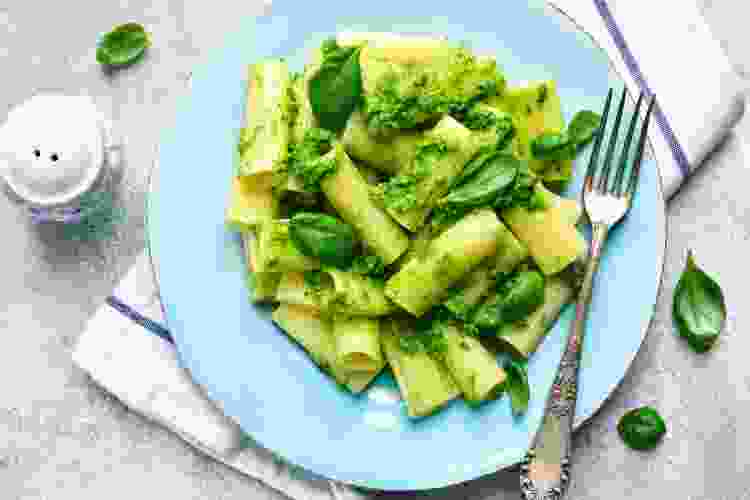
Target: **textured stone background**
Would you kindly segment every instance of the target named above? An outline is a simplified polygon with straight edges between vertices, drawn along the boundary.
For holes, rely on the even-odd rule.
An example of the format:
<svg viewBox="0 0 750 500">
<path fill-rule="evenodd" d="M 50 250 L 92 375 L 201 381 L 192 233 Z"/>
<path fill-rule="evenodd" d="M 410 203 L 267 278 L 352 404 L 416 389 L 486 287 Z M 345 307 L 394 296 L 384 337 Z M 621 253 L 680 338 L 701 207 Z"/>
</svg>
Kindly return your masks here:
<svg viewBox="0 0 750 500">
<path fill-rule="evenodd" d="M 174 102 L 192 66 L 243 15 L 258 13 L 259 2 L 150 0 L 52 1 L 6 0 L 0 4 L 0 121 L 11 107 L 37 90 L 87 91 L 115 120 L 125 141 L 126 167 L 118 199 L 130 216 L 110 242 L 82 244 L 56 241 L 53 232 L 30 227 L 4 198 L 0 198 L 0 339 L 0 496 L 3 500 L 168 498 L 212 500 L 281 498 L 254 482 L 203 457 L 172 435 L 142 419 L 93 386 L 71 363 L 69 353 L 84 323 L 144 246 L 144 203 L 147 177 L 159 131 L 173 111 Z M 670 205 L 668 247 L 662 288 L 652 329 L 628 376 L 602 411 L 577 435 L 574 468 L 576 475 L 570 497 L 582 500 L 625 497 L 716 500 L 750 499 L 750 488 L 744 471 L 750 470 L 750 427 L 750 364 L 746 360 L 750 342 L 742 331 L 750 325 L 739 316 L 746 274 L 741 266 L 749 252 L 750 204 L 746 194 L 750 179 L 739 142 L 750 137 L 747 120 Z M 715 350 L 707 356 L 695 356 L 675 336 L 670 317 L 671 297 L 688 248 L 694 248 L 699 263 L 719 279 L 728 298 L 730 315 L 725 335 Z M 145 62 L 108 79 L 94 61 L 97 34 L 127 20 L 142 22 L 154 33 L 154 45 Z M 644 402 L 657 405 L 668 422 L 669 432 L 663 444 L 653 453 L 641 454 L 624 448 L 615 431 L 615 422 L 625 409 Z M 746 27 L 747 9 L 740 2 L 700 0 L 704 13 L 740 74 L 750 72 L 750 56 L 742 52 L 750 40 Z M 509 473 L 433 494 L 438 498 L 516 499 L 517 475 Z"/>
</svg>

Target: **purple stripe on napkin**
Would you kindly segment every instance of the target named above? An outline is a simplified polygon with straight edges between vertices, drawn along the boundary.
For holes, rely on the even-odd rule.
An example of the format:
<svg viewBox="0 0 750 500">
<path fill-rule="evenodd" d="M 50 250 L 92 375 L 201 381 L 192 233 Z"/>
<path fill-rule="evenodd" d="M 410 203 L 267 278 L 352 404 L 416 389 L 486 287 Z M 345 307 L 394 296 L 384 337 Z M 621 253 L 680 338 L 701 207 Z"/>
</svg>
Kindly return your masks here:
<svg viewBox="0 0 750 500">
<path fill-rule="evenodd" d="M 130 320 L 143 327 L 152 333 L 173 344 L 174 344 L 174 340 L 169 332 L 166 328 L 155 321 L 148 318 L 142 315 L 116 297 L 110 295 L 106 300 L 107 304 L 130 319 Z"/>
<path fill-rule="evenodd" d="M 633 54 L 629 48 L 620 29 L 615 20 L 605 0 L 594 0 L 595 5 L 624 60 L 625 63 L 642 92 L 648 96 L 653 95 L 645 79 Z M 686 154 L 677 140 L 673 131 L 657 100 L 653 109 L 655 119 L 670 147 L 674 158 L 684 177 L 690 173 L 690 166 Z"/>
</svg>

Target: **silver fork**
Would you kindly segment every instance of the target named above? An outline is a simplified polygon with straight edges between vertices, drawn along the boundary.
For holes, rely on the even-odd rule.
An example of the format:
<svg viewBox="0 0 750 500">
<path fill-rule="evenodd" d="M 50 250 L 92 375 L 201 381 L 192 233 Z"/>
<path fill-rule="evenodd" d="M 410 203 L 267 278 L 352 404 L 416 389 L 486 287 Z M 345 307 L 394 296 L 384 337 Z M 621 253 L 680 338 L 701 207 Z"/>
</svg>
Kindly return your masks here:
<svg viewBox="0 0 750 500">
<path fill-rule="evenodd" d="M 625 139 L 613 182 L 610 182 L 610 173 L 627 93 L 625 89 L 620 100 L 603 162 L 598 176 L 596 171 L 613 93 L 611 88 L 605 102 L 601 123 L 593 147 L 584 183 L 582 196 L 584 208 L 592 227 L 592 241 L 583 281 L 577 300 L 575 316 L 553 385 L 547 400 L 542 423 L 521 466 L 521 483 L 522 497 L 526 500 L 560 500 L 569 485 L 572 426 L 575 412 L 580 353 L 593 286 L 593 280 L 598 268 L 602 249 L 611 228 L 624 218 L 629 211 L 637 187 L 640 167 L 646 140 L 649 120 L 656 98 L 651 98 L 639 135 L 634 163 L 625 182 L 629 154 L 644 96 L 640 94 Z"/>
</svg>

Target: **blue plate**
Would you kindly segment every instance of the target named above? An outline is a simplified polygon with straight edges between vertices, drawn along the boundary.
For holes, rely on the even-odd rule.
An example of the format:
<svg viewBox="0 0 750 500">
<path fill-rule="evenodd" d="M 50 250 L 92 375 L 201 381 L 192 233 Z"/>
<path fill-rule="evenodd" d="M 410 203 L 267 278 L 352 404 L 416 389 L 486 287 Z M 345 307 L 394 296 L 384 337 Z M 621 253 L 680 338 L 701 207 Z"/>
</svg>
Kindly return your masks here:
<svg viewBox="0 0 750 500">
<path fill-rule="evenodd" d="M 469 480 L 514 464 L 522 458 L 542 417 L 544 399 L 550 387 L 573 311 L 570 306 L 529 364 L 532 401 L 525 417 L 513 419 L 507 397 L 472 410 L 459 399 L 434 416 L 415 422 L 408 420 L 390 374 L 384 373 L 369 390 L 357 397 L 340 389 L 313 365 L 303 352 L 269 321 L 267 310 L 250 306 L 244 280 L 244 262 L 239 239 L 224 228 L 224 218 L 239 131 L 243 123 L 247 64 L 265 57 L 283 56 L 299 71 L 310 49 L 335 32 L 344 30 L 413 32 L 442 34 L 484 53 L 495 54 L 510 81 L 556 78 L 567 120 L 580 108 L 599 110 L 609 87 L 623 87 L 604 53 L 567 18 L 541 2 L 486 2 L 476 3 L 388 0 L 364 3 L 336 0 L 297 2 L 278 0 L 271 15 L 246 21 L 246 26 L 193 73 L 192 88 L 181 101 L 173 125 L 163 133 L 159 155 L 158 186 L 148 200 L 148 233 L 168 323 L 175 339 L 181 361 L 210 396 L 260 444 L 313 473 L 369 488 L 388 490 L 430 489 Z M 660 281 L 665 242 L 665 207 L 655 162 L 645 161 L 639 193 L 630 217 L 610 235 L 596 285 L 584 348 L 576 424 L 590 418 L 620 382 L 643 341 L 652 316 Z M 586 153 L 578 160 L 578 176 L 570 191 L 579 192 Z"/>
</svg>

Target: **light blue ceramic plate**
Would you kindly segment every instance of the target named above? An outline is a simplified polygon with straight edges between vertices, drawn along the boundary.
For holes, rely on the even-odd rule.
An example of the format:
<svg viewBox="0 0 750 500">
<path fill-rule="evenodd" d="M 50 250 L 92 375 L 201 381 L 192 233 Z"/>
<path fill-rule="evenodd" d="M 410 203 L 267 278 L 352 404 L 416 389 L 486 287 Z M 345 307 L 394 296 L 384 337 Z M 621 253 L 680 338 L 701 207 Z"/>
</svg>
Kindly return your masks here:
<svg viewBox="0 0 750 500">
<path fill-rule="evenodd" d="M 301 69 L 306 53 L 329 35 L 344 30 L 441 33 L 481 51 L 495 54 L 510 81 L 556 78 L 567 120 L 580 108 L 599 110 L 609 87 L 622 88 L 618 76 L 611 74 L 607 57 L 565 17 L 539 2 L 438 2 L 423 0 L 382 0 L 364 3 L 340 0 L 297 2 L 278 0 L 271 16 L 247 20 L 244 29 L 194 71 L 192 88 L 179 105 L 174 125 L 164 132 L 160 146 L 158 188 L 149 199 L 148 222 L 150 252 L 155 261 L 168 323 L 177 343 L 180 359 L 207 393 L 259 443 L 305 469 L 324 476 L 370 488 L 389 490 L 429 489 L 470 480 L 520 461 L 541 419 L 545 395 L 550 388 L 572 312 L 570 306 L 528 366 L 533 398 L 526 417 L 513 419 L 507 397 L 472 411 L 459 399 L 434 416 L 415 422 L 407 420 L 403 404 L 391 397 L 396 393 L 390 373 L 380 376 L 373 387 L 357 398 L 341 390 L 268 320 L 268 312 L 250 306 L 245 285 L 240 241 L 223 224 L 239 130 L 243 122 L 247 64 L 268 56 L 285 56 L 295 69 Z M 653 312 L 660 280 L 665 241 L 664 203 L 655 162 L 646 161 L 635 206 L 627 220 L 610 235 L 596 286 L 584 348 L 577 418 L 578 425 L 594 413 L 623 378 L 643 340 Z M 578 192 L 587 152 L 578 161 L 578 178 L 570 190 Z"/>
</svg>

